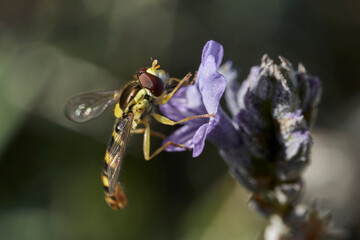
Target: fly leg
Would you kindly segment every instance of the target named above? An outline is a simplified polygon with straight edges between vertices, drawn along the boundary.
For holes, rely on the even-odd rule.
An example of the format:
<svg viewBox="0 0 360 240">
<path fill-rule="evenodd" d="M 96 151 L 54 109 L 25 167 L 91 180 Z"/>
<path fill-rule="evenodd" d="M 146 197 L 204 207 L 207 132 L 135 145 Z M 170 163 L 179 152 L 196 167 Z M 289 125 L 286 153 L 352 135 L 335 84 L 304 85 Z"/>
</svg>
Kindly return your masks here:
<svg viewBox="0 0 360 240">
<path fill-rule="evenodd" d="M 152 131 L 151 129 L 150 134 L 152 136 L 157 137 L 162 139 L 163 140 L 167 137 L 163 134 L 159 132 L 155 131 Z M 131 130 L 131 133 L 134 134 L 144 134 L 146 130 L 145 128 L 137 128 L 139 129 L 135 129 Z"/>
<path fill-rule="evenodd" d="M 159 99 L 158 104 L 162 105 L 163 104 L 167 103 L 172 97 L 181 86 L 187 82 L 188 82 L 192 75 L 191 73 L 188 73 L 177 85 L 170 93 L 164 96 Z"/>
<path fill-rule="evenodd" d="M 145 125 L 143 141 L 143 151 L 145 160 L 149 160 L 153 158 L 160 153 L 167 147 L 171 145 L 183 148 L 189 150 L 191 150 L 190 149 L 181 144 L 178 144 L 170 141 L 166 142 L 163 146 L 159 147 L 154 153 L 150 155 L 150 136 L 151 132 L 149 123 L 147 118 L 146 117 L 143 121 L 144 126 Z"/>
<path fill-rule="evenodd" d="M 167 118 L 166 117 L 156 113 L 152 113 L 151 115 L 159 122 L 166 125 L 171 125 L 171 126 L 188 121 L 193 119 L 200 118 L 205 118 L 214 117 L 214 114 L 205 114 L 193 116 L 186 118 L 183 119 L 179 121 L 175 122 Z"/>
<path fill-rule="evenodd" d="M 195 73 L 192 80 L 186 85 L 193 85 L 195 81 L 197 76 L 197 72 L 195 72 Z"/>
<path fill-rule="evenodd" d="M 182 86 L 184 86 L 193 85 L 195 81 L 197 76 L 197 72 L 195 72 L 195 73 L 191 81 L 190 80 L 190 76 L 189 78 L 186 74 L 185 78 L 187 78 L 187 83 L 182 83 L 181 87 Z M 177 79 L 179 78 L 170 77 L 172 78 L 169 78 L 168 82 L 169 82 L 173 81 L 178 83 L 178 84 L 180 83 L 182 79 Z"/>
</svg>

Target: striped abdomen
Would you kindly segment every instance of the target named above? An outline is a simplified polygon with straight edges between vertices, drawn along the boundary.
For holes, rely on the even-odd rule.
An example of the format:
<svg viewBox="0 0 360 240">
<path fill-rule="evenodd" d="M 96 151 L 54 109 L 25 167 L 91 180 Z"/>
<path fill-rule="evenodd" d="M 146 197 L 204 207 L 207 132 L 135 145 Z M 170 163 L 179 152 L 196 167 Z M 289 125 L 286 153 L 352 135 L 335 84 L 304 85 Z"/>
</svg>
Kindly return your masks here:
<svg viewBox="0 0 360 240">
<path fill-rule="evenodd" d="M 132 124 L 133 118 L 133 114 L 128 114 L 128 116 L 124 118 L 118 118 L 115 123 L 113 132 L 108 144 L 105 156 L 104 163 L 102 170 L 101 179 L 104 187 L 105 199 L 111 208 L 115 209 L 124 208 L 126 204 L 127 200 L 125 193 L 123 191 L 121 186 L 118 182 L 120 174 L 121 166 L 124 158 L 126 147 L 127 142 L 130 132 Z"/>
<path fill-rule="evenodd" d="M 127 202 L 127 198 L 121 187 L 120 183 L 117 183 L 115 190 L 115 191 L 112 195 L 109 193 L 109 189 L 108 178 L 102 171 L 101 176 L 102 181 L 104 188 L 104 196 L 105 200 L 110 207 L 115 210 L 122 209 L 126 206 Z"/>
</svg>

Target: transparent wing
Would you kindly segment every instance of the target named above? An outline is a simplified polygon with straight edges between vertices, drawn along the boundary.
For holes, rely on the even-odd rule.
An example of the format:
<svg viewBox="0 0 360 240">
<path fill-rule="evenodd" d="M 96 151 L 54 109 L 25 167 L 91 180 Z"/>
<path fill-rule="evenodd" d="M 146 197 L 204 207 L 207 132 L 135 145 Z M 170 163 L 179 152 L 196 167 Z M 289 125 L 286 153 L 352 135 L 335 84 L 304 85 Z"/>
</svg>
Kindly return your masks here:
<svg viewBox="0 0 360 240">
<path fill-rule="evenodd" d="M 133 119 L 133 115 L 128 115 L 128 117 L 117 120 L 115 124 L 114 129 L 113 135 L 109 142 L 108 149 L 109 152 L 108 159 L 104 159 L 107 161 L 107 165 L 105 171 L 106 176 L 108 177 L 109 187 L 109 193 L 112 195 L 115 191 L 118 181 L 120 174 L 121 167 L 124 157 L 127 143 L 131 128 Z"/>
<path fill-rule="evenodd" d="M 65 106 L 64 112 L 67 118 L 75 122 L 79 123 L 83 123 L 95 118 L 101 115 L 108 106 L 116 102 L 119 98 L 119 91 L 95 91 L 81 94 L 76 96 L 69 100 Z"/>
</svg>

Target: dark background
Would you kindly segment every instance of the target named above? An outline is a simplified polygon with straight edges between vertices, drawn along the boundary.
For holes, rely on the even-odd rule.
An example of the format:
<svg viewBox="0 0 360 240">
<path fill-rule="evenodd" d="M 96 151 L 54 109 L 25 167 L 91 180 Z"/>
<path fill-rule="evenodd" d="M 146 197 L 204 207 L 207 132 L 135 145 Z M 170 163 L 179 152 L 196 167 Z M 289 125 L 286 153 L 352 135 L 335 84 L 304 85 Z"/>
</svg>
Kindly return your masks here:
<svg viewBox="0 0 360 240">
<path fill-rule="evenodd" d="M 103 89 L 120 89 L 139 67 L 151 65 L 150 58 L 157 58 L 163 68 L 173 76 L 180 78 L 190 71 L 196 71 L 200 63 L 201 50 L 206 41 L 213 39 L 221 43 L 225 50 L 224 60 L 232 60 L 240 72 L 240 81 L 246 77 L 251 66 L 259 64 L 263 54 L 268 53 L 274 60 L 279 55 L 286 56 L 295 66 L 301 61 L 308 72 L 321 78 L 324 89 L 317 122 L 313 130 L 314 142 L 312 164 L 306 171 L 306 192 L 303 203 L 311 203 L 316 197 L 325 208 L 333 211 L 335 226 L 345 228 L 356 239 L 359 226 L 359 195 L 358 186 L 360 123 L 359 67 L 360 46 L 360 2 L 348 0 L 340 1 L 259 1 L 241 0 L 182 1 L 148 0 L 133 1 L 97 0 L 15 0 L 0 2 L 0 239 L 256 239 L 266 222 L 246 205 L 248 195 L 227 173 L 227 167 L 209 142 L 200 158 L 193 159 L 190 153 L 164 153 L 147 163 L 142 157 L 142 139 L 138 135 L 131 138 L 121 178 L 129 200 L 128 206 L 120 212 L 114 212 L 104 203 L 100 175 L 104 153 L 113 122 L 112 109 L 108 110 L 98 119 L 81 126 L 70 122 L 63 116 L 63 107 L 67 100 L 79 92 Z M 169 134 L 173 129 L 154 124 L 154 128 Z M 151 146 L 159 146 L 160 142 L 154 139 Z"/>
</svg>

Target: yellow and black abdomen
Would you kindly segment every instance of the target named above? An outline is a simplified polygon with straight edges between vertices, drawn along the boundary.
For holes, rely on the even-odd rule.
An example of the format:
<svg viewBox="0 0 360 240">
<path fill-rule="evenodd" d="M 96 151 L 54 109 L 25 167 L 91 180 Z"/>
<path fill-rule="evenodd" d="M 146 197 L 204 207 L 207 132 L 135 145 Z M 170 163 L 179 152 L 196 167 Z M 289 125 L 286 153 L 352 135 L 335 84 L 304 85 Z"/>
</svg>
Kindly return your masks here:
<svg viewBox="0 0 360 240">
<path fill-rule="evenodd" d="M 112 195 L 109 192 L 109 186 L 108 177 L 103 171 L 101 174 L 101 178 L 104 188 L 104 196 L 105 200 L 110 207 L 115 210 L 122 209 L 126 206 L 127 202 L 127 198 L 120 184 L 121 183 L 117 183 L 115 191 Z"/>
<path fill-rule="evenodd" d="M 113 171 L 109 171 L 109 168 L 113 168 L 116 167 L 112 161 L 113 161 L 113 157 L 110 153 L 114 147 L 115 139 L 117 139 L 120 137 L 116 130 L 119 126 L 119 121 L 116 121 L 112 135 L 108 143 L 104 159 L 104 162 L 101 175 L 101 179 L 103 184 L 105 197 L 105 201 L 107 202 L 109 206 L 115 210 L 124 208 L 126 206 L 127 200 L 126 196 L 121 187 L 120 183 L 117 183 L 114 193 L 110 193 L 109 179 L 112 177 L 107 175 Z"/>
<path fill-rule="evenodd" d="M 121 186 L 118 182 L 120 174 L 121 166 L 124 158 L 126 147 L 127 142 L 130 132 L 133 119 L 133 115 L 128 113 L 128 116 L 124 118 L 118 118 L 115 123 L 113 132 L 111 137 L 108 143 L 105 156 L 101 175 L 101 179 L 104 187 L 105 199 L 109 206 L 114 209 L 121 209 L 125 207 L 127 200 L 126 196 Z"/>
</svg>

